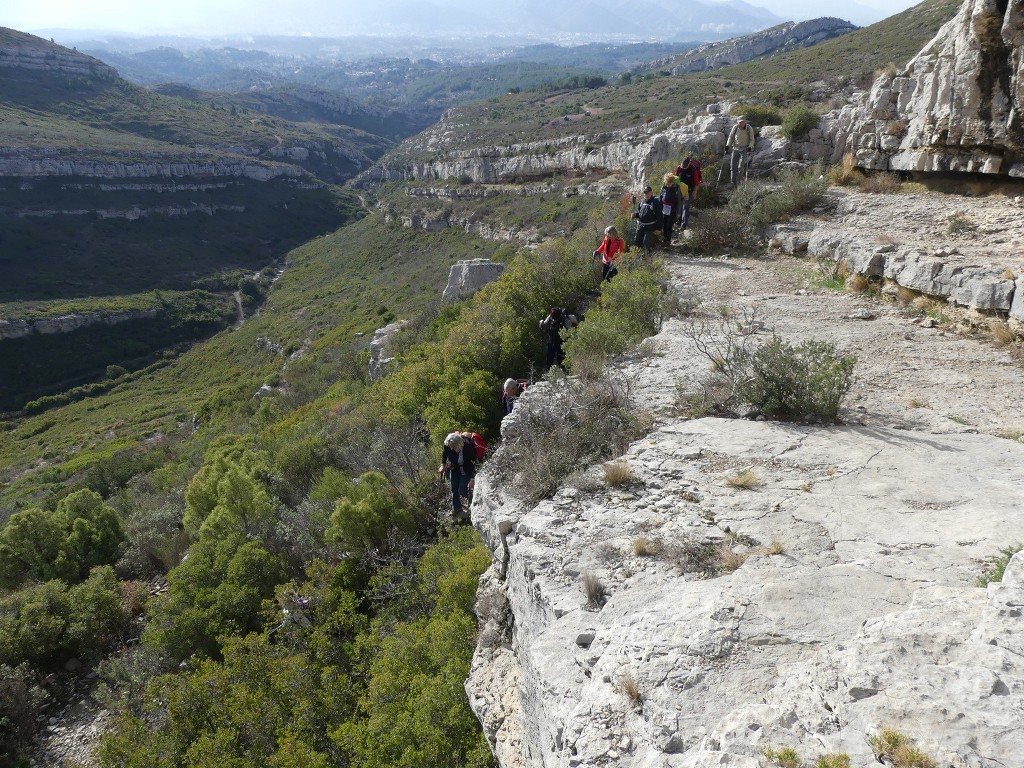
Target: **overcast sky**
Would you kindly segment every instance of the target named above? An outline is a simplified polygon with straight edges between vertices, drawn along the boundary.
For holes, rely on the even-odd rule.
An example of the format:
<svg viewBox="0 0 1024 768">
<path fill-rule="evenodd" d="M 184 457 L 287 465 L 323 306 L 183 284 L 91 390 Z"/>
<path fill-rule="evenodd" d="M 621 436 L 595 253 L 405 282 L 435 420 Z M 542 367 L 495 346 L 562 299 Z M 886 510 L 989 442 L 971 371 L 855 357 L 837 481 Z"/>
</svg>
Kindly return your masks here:
<svg viewBox="0 0 1024 768">
<path fill-rule="evenodd" d="M 72 29 L 151 33 L 210 34 L 276 32 L 288 34 L 341 34 L 342 30 L 318 24 L 317 9 L 328 7 L 333 17 L 348 7 L 366 8 L 365 0 L 227 0 L 180 0 L 149 2 L 142 0 L 0 0 L 0 25 L 24 31 L 52 29 Z M 862 24 L 884 18 L 916 4 L 917 0 L 854 0 L 826 7 L 818 0 L 748 0 L 750 4 L 765 8 L 785 19 L 798 20 L 832 14 Z"/>
</svg>

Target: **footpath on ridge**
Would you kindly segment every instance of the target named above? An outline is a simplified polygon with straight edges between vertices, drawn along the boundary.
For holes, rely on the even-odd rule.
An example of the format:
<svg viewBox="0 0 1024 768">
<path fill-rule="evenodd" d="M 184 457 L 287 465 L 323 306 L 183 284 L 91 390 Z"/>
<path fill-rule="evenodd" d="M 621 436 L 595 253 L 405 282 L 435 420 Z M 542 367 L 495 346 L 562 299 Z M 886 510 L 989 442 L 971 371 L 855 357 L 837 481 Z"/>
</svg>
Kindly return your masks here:
<svg viewBox="0 0 1024 768">
<path fill-rule="evenodd" d="M 1024 752 L 1024 631 L 1024 554 L 1013 559 L 1001 584 L 975 586 L 988 558 L 1024 538 L 1024 415 L 1019 408 L 1022 364 L 1011 348 L 956 333 L 948 323 L 929 328 L 916 311 L 892 301 L 822 288 L 814 259 L 779 255 L 694 258 L 669 254 L 667 263 L 679 290 L 700 299 L 705 311 L 727 306 L 735 313 L 756 310 L 761 339 L 775 332 L 789 342 L 824 339 L 857 356 L 856 383 L 844 404 L 841 426 L 821 427 L 735 419 L 677 417 L 677 381 L 697 383 L 712 367 L 685 335 L 686 318 L 669 320 L 653 342 L 658 353 L 624 364 L 622 373 L 633 380 L 636 400 L 657 414 L 654 430 L 625 454 L 634 480 L 619 489 L 604 486 L 598 466 L 587 489 L 567 487 L 530 510 L 482 478 L 472 515 L 497 562 L 480 589 L 484 627 L 467 689 L 503 766 L 762 766 L 761 749 L 795 747 L 809 763 L 826 753 L 847 753 L 855 767 L 875 764 L 868 737 L 890 726 L 910 736 L 943 767 L 1013 766 Z M 836 214 L 795 222 L 796 227 L 852 227 L 928 249 L 1021 271 L 1020 224 L 992 223 L 1016 202 L 919 195 L 921 206 L 961 205 L 980 228 L 957 250 L 940 222 L 908 221 L 906 197 L 870 196 L 874 229 Z M 743 563 L 710 579 L 687 573 L 669 555 L 686 542 L 730 542 Z M 599 578 L 607 596 L 602 606 L 589 606 L 580 584 L 584 573 Z M 754 488 L 733 487 L 727 480 L 747 469 L 758 478 Z M 537 385 L 525 397 L 543 397 L 545 385 Z M 494 607 L 507 599 L 510 616 Z"/>
</svg>

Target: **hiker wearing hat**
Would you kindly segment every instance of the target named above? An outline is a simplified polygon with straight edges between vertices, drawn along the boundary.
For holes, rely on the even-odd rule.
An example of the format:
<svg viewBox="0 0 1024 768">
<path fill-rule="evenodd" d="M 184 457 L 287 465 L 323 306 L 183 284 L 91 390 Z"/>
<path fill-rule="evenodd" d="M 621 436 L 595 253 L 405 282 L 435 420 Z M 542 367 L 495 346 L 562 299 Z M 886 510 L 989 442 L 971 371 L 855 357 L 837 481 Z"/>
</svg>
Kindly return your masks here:
<svg viewBox="0 0 1024 768">
<path fill-rule="evenodd" d="M 682 231 L 687 228 L 691 208 L 696 198 L 696 191 L 701 182 L 701 163 L 688 155 L 674 171 L 681 184 L 687 188 L 688 194 L 684 196 L 681 208 L 679 220 Z"/>
<path fill-rule="evenodd" d="M 614 263 L 620 253 L 625 251 L 625 243 L 614 226 L 609 226 L 604 231 L 604 239 L 595 251 L 595 256 L 600 254 L 602 263 L 602 281 L 610 281 L 618 271 Z"/>
<path fill-rule="evenodd" d="M 651 236 L 658 225 L 662 223 L 662 212 L 660 201 L 654 197 L 652 187 L 648 184 L 643 191 L 643 199 L 634 215 L 638 222 L 634 242 L 636 246 L 648 251 Z"/>
<path fill-rule="evenodd" d="M 437 473 L 441 477 L 447 475 L 452 489 L 454 521 L 469 523 L 468 509 L 464 514 L 463 499 L 469 502 L 475 480 L 475 450 L 472 441 L 466 439 L 456 431 L 447 435 L 444 441 L 442 461 Z"/>
<path fill-rule="evenodd" d="M 726 147 L 731 152 L 730 163 L 730 181 L 734 186 L 738 183 L 740 169 L 749 164 L 749 159 L 755 149 L 756 138 L 753 126 L 748 123 L 745 118 L 740 117 L 729 133 Z"/>
</svg>

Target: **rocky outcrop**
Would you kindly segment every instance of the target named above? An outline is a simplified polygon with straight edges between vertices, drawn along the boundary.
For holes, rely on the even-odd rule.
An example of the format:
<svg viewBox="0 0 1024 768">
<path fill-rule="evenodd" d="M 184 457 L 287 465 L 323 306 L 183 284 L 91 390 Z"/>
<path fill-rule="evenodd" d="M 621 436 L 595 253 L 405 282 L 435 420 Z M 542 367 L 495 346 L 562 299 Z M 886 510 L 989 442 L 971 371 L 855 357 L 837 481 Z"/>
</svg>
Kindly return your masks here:
<svg viewBox="0 0 1024 768">
<path fill-rule="evenodd" d="M 839 153 L 850 151 L 862 168 L 911 171 L 964 171 L 1024 177 L 1024 128 L 1021 121 L 1022 100 L 1021 79 L 1024 69 L 1024 11 L 1019 3 L 1002 0 L 966 0 L 958 12 L 923 49 L 920 54 L 899 70 L 881 73 L 864 105 L 845 109 L 838 126 L 844 138 Z"/>
<path fill-rule="evenodd" d="M 486 285 L 498 279 L 504 270 L 505 266 L 504 262 L 495 262 L 485 259 L 460 260 L 451 267 L 448 282 L 442 294 L 442 303 L 448 303 L 458 301 L 473 295 Z"/>
<path fill-rule="evenodd" d="M 119 76 L 115 69 L 94 58 L 45 41 L 39 38 L 0 26 L 0 68 L 13 68 L 40 71 L 58 74 L 82 76 L 98 79 L 114 79 Z"/>
<path fill-rule="evenodd" d="M 93 312 L 60 316 L 35 320 L 8 320 L 0 318 L 0 340 L 20 338 L 34 334 L 56 334 L 67 333 L 96 324 L 114 325 L 133 321 L 156 318 L 159 314 L 159 309 L 150 309 L 110 313 Z"/>
<path fill-rule="evenodd" d="M 700 72 L 749 61 L 762 57 L 813 45 L 858 29 L 854 24 L 831 16 L 800 22 L 787 22 L 753 34 L 724 41 L 701 45 L 685 57 L 682 62 L 672 68 L 672 75 Z"/>
<path fill-rule="evenodd" d="M 383 378 L 388 372 L 394 362 L 394 358 L 388 355 L 388 348 L 393 337 L 408 325 L 408 320 L 401 320 L 389 324 L 375 331 L 369 346 L 370 355 L 369 366 L 369 377 L 371 382 Z"/>
<path fill-rule="evenodd" d="M 906 732 L 941 765 L 953 768 L 1013 764 L 1024 747 L 1018 716 L 1024 704 L 1024 645 L 1019 627 L 1024 595 L 1024 554 L 1013 558 L 1001 583 L 975 587 L 978 566 L 1024 524 L 1024 445 L 981 434 L 908 434 L 892 428 L 808 427 L 736 420 L 704 419 L 686 422 L 668 419 L 650 435 L 627 450 L 632 483 L 616 490 L 601 483 L 599 468 L 535 507 L 524 506 L 486 475 L 478 478 L 472 517 L 495 559 L 478 595 L 482 629 L 467 691 L 503 768 L 601 765 L 758 768 L 763 748 L 795 747 L 804 757 L 845 752 L 858 767 L 876 764 L 867 738 L 887 726 Z M 726 478 L 752 467 L 762 483 L 755 491 L 732 488 Z M 529 389 L 516 411 L 544 405 L 548 384 Z M 589 601 L 581 585 L 584 574 L 597 579 L 605 597 Z M 724 555 L 730 563 L 710 576 L 700 558 Z"/>
<path fill-rule="evenodd" d="M 114 179 L 161 178 L 205 178 L 214 177 L 245 178 L 261 182 L 281 177 L 295 178 L 303 176 L 303 169 L 291 164 L 242 159 L 200 159 L 169 162 L 166 156 L 156 152 L 140 158 L 139 152 L 123 159 L 99 160 L 50 149 L 24 149 L 0 148 L 0 176 L 33 178 L 61 176 Z"/>
</svg>

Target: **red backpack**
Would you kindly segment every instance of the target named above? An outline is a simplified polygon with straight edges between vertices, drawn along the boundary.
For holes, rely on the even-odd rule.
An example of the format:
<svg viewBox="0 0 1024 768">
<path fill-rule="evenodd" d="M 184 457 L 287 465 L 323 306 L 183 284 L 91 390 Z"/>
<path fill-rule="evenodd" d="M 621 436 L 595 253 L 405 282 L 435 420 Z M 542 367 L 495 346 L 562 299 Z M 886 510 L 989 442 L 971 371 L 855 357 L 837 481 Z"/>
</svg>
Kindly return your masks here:
<svg viewBox="0 0 1024 768">
<path fill-rule="evenodd" d="M 476 432 L 461 432 L 462 437 L 467 441 L 471 442 L 474 448 L 474 460 L 479 461 L 485 457 L 488 447 L 486 442 L 482 436 Z"/>
</svg>

